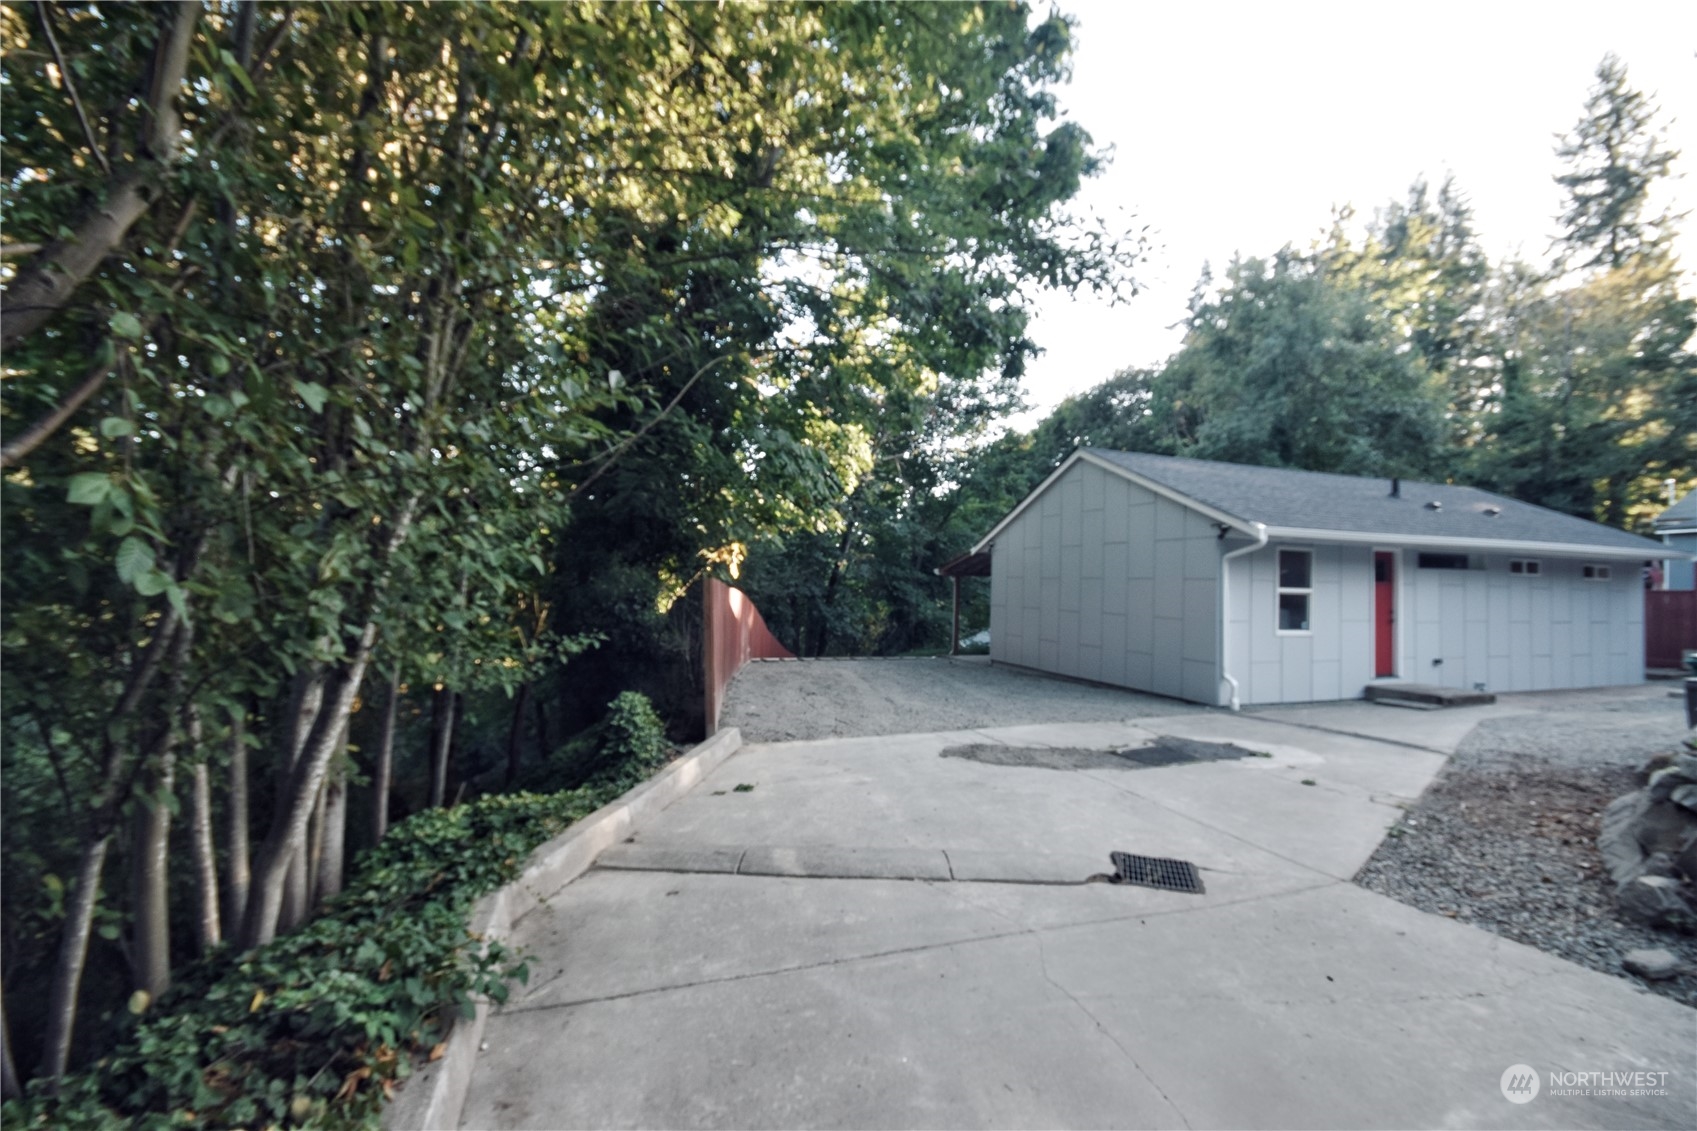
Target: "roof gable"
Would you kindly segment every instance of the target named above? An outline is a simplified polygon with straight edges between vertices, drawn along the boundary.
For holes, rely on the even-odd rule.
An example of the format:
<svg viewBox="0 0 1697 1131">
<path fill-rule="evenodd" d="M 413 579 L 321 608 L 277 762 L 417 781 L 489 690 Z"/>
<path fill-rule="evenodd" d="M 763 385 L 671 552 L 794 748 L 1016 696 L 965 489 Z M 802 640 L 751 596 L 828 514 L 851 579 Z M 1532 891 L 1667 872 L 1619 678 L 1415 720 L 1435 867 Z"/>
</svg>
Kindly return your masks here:
<svg viewBox="0 0 1697 1131">
<path fill-rule="evenodd" d="M 1683 529 L 1697 526 L 1697 491 L 1692 491 L 1687 493 L 1664 510 L 1654 519 L 1656 529 L 1671 528 Z"/>
</svg>

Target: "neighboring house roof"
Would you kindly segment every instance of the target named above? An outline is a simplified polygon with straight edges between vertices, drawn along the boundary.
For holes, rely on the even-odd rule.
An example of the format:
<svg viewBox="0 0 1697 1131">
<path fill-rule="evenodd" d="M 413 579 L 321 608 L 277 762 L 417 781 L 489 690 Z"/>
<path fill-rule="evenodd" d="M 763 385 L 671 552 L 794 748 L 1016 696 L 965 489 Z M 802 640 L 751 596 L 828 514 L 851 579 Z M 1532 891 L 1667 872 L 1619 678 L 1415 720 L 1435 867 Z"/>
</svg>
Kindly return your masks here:
<svg viewBox="0 0 1697 1131">
<path fill-rule="evenodd" d="M 1403 480 L 1394 496 L 1390 478 L 1368 478 L 1099 449 L 1079 449 L 972 549 L 979 551 L 1077 461 L 1084 460 L 1125 477 L 1246 534 L 1257 536 L 1262 525 L 1275 538 L 1439 546 L 1497 551 L 1557 553 L 1639 559 L 1668 557 L 1668 549 L 1662 544 L 1589 521 L 1466 486 Z"/>
<path fill-rule="evenodd" d="M 1654 520 L 1654 527 L 1658 533 L 1684 532 L 1697 530 L 1697 490 L 1687 493 L 1660 513 Z"/>
</svg>

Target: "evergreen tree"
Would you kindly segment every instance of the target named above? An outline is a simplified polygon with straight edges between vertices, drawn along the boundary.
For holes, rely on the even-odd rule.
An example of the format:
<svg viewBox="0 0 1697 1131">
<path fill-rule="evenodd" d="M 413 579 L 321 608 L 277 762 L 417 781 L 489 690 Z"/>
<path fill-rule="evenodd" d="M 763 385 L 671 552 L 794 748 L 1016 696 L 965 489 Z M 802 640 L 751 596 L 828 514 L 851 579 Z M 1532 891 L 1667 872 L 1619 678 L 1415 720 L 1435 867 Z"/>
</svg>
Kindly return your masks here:
<svg viewBox="0 0 1697 1131">
<path fill-rule="evenodd" d="M 1674 217 L 1644 218 L 1650 185 L 1667 174 L 1678 152 L 1664 147 L 1662 132 L 1652 125 L 1656 110 L 1643 93 L 1628 86 L 1626 66 L 1610 53 L 1597 65 L 1597 83 L 1573 132 L 1565 137 L 1556 152 L 1569 169 L 1554 178 L 1567 195 L 1567 207 L 1559 219 L 1565 231 L 1554 242 L 1565 260 L 1580 259 L 1576 266 L 1620 268 L 1633 256 L 1664 247 Z"/>
<path fill-rule="evenodd" d="M 1420 356 L 1428 369 L 1448 386 L 1449 416 L 1457 443 L 1469 439 L 1469 422 L 1490 395 L 1491 371 L 1485 363 L 1485 302 L 1491 267 L 1473 229 L 1471 207 L 1451 176 L 1446 178 L 1434 195 L 1424 177 L 1415 181 L 1403 201 L 1394 201 L 1376 214 L 1359 247 L 1344 232 L 1347 211 L 1342 213 L 1319 257 L 1334 285 L 1357 287 L 1390 321 L 1398 335 Z"/>
<path fill-rule="evenodd" d="M 1628 527 L 1654 509 L 1661 478 L 1689 476 L 1697 449 L 1697 374 L 1688 345 L 1696 328 L 1693 302 L 1679 294 L 1679 268 L 1669 246 L 1677 216 L 1644 217 L 1655 180 L 1668 175 L 1676 153 L 1663 147 L 1647 97 L 1627 85 L 1625 66 L 1613 55 L 1604 57 L 1580 122 L 1555 151 L 1569 170 L 1556 178 L 1570 200 L 1554 245 L 1562 255 L 1555 274 L 1548 276 L 1514 263 L 1499 271 L 1490 315 L 1499 384 L 1479 419 L 1479 438 L 1469 454 L 1469 477 L 1517 497 L 1617 526 Z"/>
</svg>

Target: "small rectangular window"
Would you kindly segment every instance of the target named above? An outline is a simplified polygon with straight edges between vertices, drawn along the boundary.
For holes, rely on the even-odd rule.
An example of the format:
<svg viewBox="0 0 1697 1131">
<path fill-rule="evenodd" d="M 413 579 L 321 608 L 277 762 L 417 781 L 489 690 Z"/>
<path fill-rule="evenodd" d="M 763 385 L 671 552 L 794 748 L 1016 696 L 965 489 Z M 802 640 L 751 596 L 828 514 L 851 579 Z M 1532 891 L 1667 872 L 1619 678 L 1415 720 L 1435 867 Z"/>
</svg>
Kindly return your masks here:
<svg viewBox="0 0 1697 1131">
<path fill-rule="evenodd" d="M 1594 580 L 1601 581 L 1611 579 L 1611 567 L 1607 565 L 1585 564 L 1582 568 L 1582 577 L 1587 580 Z"/>
<path fill-rule="evenodd" d="M 1511 559 L 1509 563 L 1509 570 L 1511 574 L 1530 575 L 1541 575 L 1541 564 L 1539 560 L 1523 559 Z"/>
<path fill-rule="evenodd" d="M 1443 553 L 1418 553 L 1417 558 L 1418 568 L 1433 570 L 1466 570 L 1470 568 L 1469 556 L 1465 554 Z"/>
<path fill-rule="evenodd" d="M 1303 550 L 1279 550 L 1278 555 L 1278 631 L 1282 633 L 1306 633 L 1310 631 L 1310 607 L 1312 592 L 1312 552 Z"/>
</svg>

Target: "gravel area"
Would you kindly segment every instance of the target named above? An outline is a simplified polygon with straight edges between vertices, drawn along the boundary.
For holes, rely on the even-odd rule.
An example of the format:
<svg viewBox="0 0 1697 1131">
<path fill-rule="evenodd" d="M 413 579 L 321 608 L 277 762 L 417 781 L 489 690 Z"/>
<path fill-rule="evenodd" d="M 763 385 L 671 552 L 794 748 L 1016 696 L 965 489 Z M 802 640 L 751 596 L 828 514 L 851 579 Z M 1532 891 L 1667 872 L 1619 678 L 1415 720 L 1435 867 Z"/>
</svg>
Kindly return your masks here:
<svg viewBox="0 0 1697 1131">
<path fill-rule="evenodd" d="M 1538 713 L 1484 720 L 1357 875 L 1358 884 L 1424 910 L 1453 917 L 1594 969 L 1625 978 L 1686 1004 L 1697 1005 L 1697 937 L 1622 921 L 1617 917 L 1612 886 L 1596 846 L 1600 815 L 1609 802 L 1639 785 L 1632 768 L 1653 753 L 1677 748 L 1686 734 L 1682 712 L 1675 700 L 1642 694 L 1572 693 L 1538 703 Z M 1692 972 L 1663 982 L 1642 982 L 1622 971 L 1621 958 L 1629 949 L 1663 947 L 1681 958 Z"/>
<path fill-rule="evenodd" d="M 740 727 L 746 742 L 774 742 L 944 731 L 1055 722 L 1098 722 L 1200 712 L 1207 708 L 1159 696 L 1068 681 L 990 663 L 983 657 L 772 661 L 748 663 L 736 677 L 729 690 L 720 725 Z"/>
<path fill-rule="evenodd" d="M 1482 720 L 1456 750 L 1455 761 L 1463 765 L 1489 766 L 1531 760 L 1539 763 L 1580 767 L 1640 764 L 1654 753 L 1678 748 L 1687 734 L 1682 699 L 1668 695 L 1669 684 L 1630 689 L 1600 689 L 1516 696 L 1513 701 L 1536 707 L 1535 713 Z"/>
</svg>

